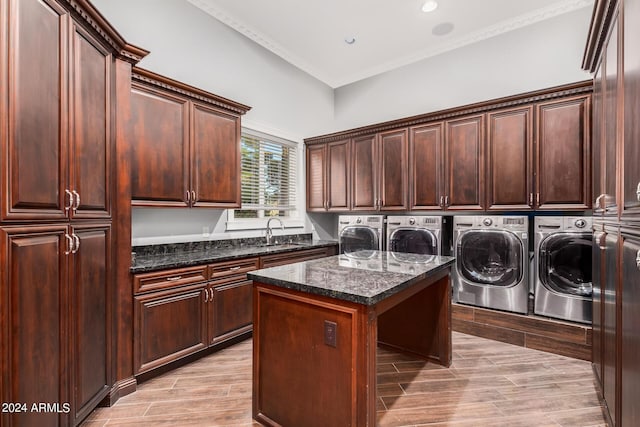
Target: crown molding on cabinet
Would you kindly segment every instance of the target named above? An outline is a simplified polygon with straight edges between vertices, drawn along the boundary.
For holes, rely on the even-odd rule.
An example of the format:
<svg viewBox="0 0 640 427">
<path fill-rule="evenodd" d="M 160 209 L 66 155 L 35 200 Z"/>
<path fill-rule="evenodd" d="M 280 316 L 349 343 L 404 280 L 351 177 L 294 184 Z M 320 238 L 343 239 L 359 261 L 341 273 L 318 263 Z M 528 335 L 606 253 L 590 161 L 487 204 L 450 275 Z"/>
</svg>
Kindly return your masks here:
<svg viewBox="0 0 640 427">
<path fill-rule="evenodd" d="M 603 47 L 610 31 L 610 28 L 613 21 L 614 12 L 619 5 L 620 0 L 596 0 L 593 11 L 583 58 L 582 68 L 593 73 L 600 62 Z"/>
</svg>

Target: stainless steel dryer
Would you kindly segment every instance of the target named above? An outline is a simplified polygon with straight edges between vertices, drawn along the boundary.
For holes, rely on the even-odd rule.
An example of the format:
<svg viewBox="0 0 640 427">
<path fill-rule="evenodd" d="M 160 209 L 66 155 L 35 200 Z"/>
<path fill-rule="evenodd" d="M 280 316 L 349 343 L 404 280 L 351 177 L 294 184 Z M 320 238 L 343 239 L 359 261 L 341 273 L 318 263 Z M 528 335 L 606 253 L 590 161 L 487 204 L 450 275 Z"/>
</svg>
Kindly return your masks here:
<svg viewBox="0 0 640 427">
<path fill-rule="evenodd" d="M 528 257 L 528 218 L 524 216 L 454 216 L 453 232 L 456 255 L 456 263 L 453 272 L 454 302 L 527 314 L 529 282 L 528 277 L 529 262 Z"/>
<path fill-rule="evenodd" d="M 534 221 L 535 241 L 535 262 L 536 266 L 534 300 L 534 313 L 566 320 L 584 323 L 591 323 L 592 319 L 592 235 L 591 231 L 592 221 L 590 217 L 536 217 Z"/>
<path fill-rule="evenodd" d="M 339 216 L 338 233 L 339 247 L 340 253 L 351 253 L 363 250 L 384 250 L 384 216 L 380 215 L 343 215 Z"/>
<path fill-rule="evenodd" d="M 443 216 L 387 216 L 387 251 L 406 253 L 411 253 L 429 255 L 442 255 L 443 220 Z"/>
</svg>

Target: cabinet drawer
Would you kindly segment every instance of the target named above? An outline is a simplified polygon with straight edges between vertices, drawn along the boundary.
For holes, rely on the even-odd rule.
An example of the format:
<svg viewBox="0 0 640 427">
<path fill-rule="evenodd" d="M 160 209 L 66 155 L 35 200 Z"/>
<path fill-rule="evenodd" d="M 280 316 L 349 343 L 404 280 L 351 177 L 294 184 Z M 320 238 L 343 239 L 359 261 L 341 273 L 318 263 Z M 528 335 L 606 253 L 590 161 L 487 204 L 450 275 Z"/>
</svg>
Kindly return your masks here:
<svg viewBox="0 0 640 427">
<path fill-rule="evenodd" d="M 134 275 L 134 293 L 136 294 L 150 291 L 159 290 L 207 281 L 207 266 L 192 267 L 139 274 Z"/>
<path fill-rule="evenodd" d="M 260 267 L 265 268 L 283 265 L 326 257 L 333 254 L 333 248 L 318 248 L 316 249 L 311 249 L 272 255 L 261 257 Z"/>
<path fill-rule="evenodd" d="M 258 269 L 259 263 L 259 258 L 251 258 L 237 261 L 226 262 L 209 265 L 209 277 L 213 280 L 224 278 L 233 275 L 239 275 L 254 270 Z"/>
</svg>

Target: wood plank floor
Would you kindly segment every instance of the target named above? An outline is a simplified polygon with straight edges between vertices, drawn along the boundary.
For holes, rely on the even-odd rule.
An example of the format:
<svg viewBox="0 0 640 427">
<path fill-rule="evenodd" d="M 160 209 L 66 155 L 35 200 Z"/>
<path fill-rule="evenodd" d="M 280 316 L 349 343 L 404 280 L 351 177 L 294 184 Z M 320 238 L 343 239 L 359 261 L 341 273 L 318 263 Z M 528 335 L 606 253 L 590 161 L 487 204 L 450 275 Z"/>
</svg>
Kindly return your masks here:
<svg viewBox="0 0 640 427">
<path fill-rule="evenodd" d="M 378 350 L 378 426 L 437 426 L 572 427 L 607 426 L 595 391 L 590 363 L 575 359 L 454 332 L 453 337 L 453 365 L 448 369 L 384 349 Z M 143 383 L 135 393 L 121 398 L 112 408 L 97 408 L 82 426 L 259 426 L 251 418 L 251 376 L 252 340 L 247 340 Z"/>
</svg>

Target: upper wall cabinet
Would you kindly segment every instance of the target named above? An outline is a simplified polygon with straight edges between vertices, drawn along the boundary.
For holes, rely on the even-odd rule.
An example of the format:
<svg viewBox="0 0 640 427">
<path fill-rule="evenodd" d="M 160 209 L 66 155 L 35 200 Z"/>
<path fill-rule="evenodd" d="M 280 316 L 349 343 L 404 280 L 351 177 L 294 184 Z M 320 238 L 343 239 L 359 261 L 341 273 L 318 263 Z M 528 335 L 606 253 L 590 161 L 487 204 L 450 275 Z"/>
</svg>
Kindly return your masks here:
<svg viewBox="0 0 640 427">
<path fill-rule="evenodd" d="M 532 127 L 533 107 L 527 106 L 488 113 L 487 118 L 487 186 L 487 210 L 525 210 L 533 208 L 534 198 L 533 149 Z"/>
<path fill-rule="evenodd" d="M 307 147 L 306 152 L 307 190 L 307 210 L 311 212 L 336 211 L 348 210 L 350 205 L 350 150 L 351 146 L 350 139 Z"/>
<path fill-rule="evenodd" d="M 0 108 L 3 147 L 2 166 L 2 184 L 7 193 L 2 198 L 2 221 L 57 220 L 80 218 L 109 218 L 111 214 L 109 200 L 112 150 L 111 137 L 111 91 L 113 78 L 111 53 L 85 30 L 72 21 L 67 11 L 54 1 L 25 0 L 11 2 L 12 21 L 0 50 L 1 84 L 0 94 L 7 97 Z"/>
<path fill-rule="evenodd" d="M 538 104 L 536 109 L 537 117 L 537 188 L 535 205 L 537 209 L 558 209 L 565 210 L 572 209 L 585 210 L 591 208 L 590 195 L 590 96 L 581 96 L 567 99 L 556 100 Z"/>
<path fill-rule="evenodd" d="M 197 206 L 225 208 L 240 207 L 241 156 L 240 151 L 240 116 L 248 111 L 248 107 L 138 68 L 134 68 L 131 101 L 131 121 L 129 125 L 132 143 L 132 206 L 193 207 Z"/>
<path fill-rule="evenodd" d="M 409 170 L 410 210 L 441 210 L 441 201 L 444 195 L 444 189 L 443 180 L 444 176 L 443 167 L 443 123 L 438 123 L 414 127 L 410 129 L 409 146 Z"/>
</svg>

